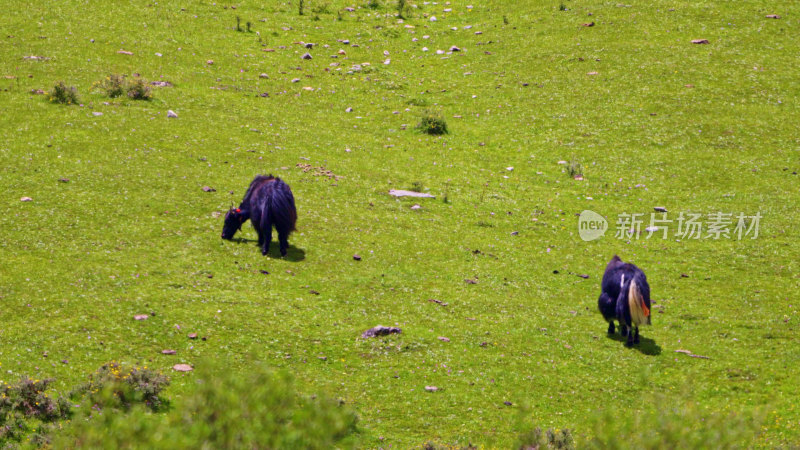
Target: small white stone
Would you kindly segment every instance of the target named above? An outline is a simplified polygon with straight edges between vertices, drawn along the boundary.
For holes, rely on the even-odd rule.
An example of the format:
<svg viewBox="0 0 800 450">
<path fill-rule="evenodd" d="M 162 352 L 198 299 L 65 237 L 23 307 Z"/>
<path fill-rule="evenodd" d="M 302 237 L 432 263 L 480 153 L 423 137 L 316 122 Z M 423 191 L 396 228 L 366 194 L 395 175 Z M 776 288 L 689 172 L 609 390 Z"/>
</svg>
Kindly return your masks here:
<svg viewBox="0 0 800 450">
<path fill-rule="evenodd" d="M 177 113 L 172 110 L 168 110 L 167 115 L 168 118 L 178 118 L 178 117 Z"/>
</svg>

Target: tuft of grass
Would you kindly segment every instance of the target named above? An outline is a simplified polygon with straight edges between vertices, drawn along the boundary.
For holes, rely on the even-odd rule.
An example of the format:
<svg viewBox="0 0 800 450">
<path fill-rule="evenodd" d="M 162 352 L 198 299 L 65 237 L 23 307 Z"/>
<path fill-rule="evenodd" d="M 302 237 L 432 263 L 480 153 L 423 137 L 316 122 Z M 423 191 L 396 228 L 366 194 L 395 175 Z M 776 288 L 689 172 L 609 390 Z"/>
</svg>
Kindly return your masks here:
<svg viewBox="0 0 800 450">
<path fill-rule="evenodd" d="M 304 8 L 305 4 L 304 0 L 299 0 L 298 7 L 298 14 L 301 16 L 305 15 L 304 14 Z"/>
<path fill-rule="evenodd" d="M 569 160 L 567 164 L 566 171 L 570 178 L 583 177 L 583 167 L 581 162 L 577 159 L 573 157 Z"/>
<path fill-rule="evenodd" d="M 141 79 L 134 79 L 128 83 L 126 88 L 128 97 L 134 100 L 144 100 L 148 101 L 152 99 L 152 91 L 151 87 L 147 83 L 147 82 Z"/>
<path fill-rule="evenodd" d="M 375 10 L 381 7 L 380 1 L 378 0 L 369 0 L 367 4 L 367 8 L 374 10 Z"/>
<path fill-rule="evenodd" d="M 79 101 L 76 88 L 72 86 L 67 86 L 64 82 L 60 81 L 55 84 L 48 98 L 51 102 L 56 103 L 69 105 L 78 103 Z"/>
<path fill-rule="evenodd" d="M 107 96 L 111 98 L 115 98 L 123 95 L 126 90 L 127 81 L 124 75 L 116 74 L 110 74 L 100 81 L 93 83 L 91 90 L 100 90 Z"/>
<path fill-rule="evenodd" d="M 446 121 L 440 113 L 428 110 L 424 112 L 416 128 L 423 133 L 431 135 L 441 135 L 449 133 Z"/>
<path fill-rule="evenodd" d="M 559 11 L 567 11 L 567 7 L 566 6 L 562 1 L 559 5 Z"/>
</svg>

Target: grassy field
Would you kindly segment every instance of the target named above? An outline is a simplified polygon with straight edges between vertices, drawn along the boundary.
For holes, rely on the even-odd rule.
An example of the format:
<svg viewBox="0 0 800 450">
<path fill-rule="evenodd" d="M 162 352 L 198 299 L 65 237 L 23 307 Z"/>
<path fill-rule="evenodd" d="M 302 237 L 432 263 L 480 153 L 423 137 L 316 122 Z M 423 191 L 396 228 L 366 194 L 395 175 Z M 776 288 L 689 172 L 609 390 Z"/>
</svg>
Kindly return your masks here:
<svg viewBox="0 0 800 450">
<path fill-rule="evenodd" d="M 507 448 L 515 442 L 519 421 L 545 428 L 571 428 L 581 444 L 592 438 L 605 412 L 621 425 L 662 399 L 697 408 L 699 414 L 757 414 L 760 418 L 755 445 L 773 448 L 800 442 L 798 298 L 800 248 L 796 217 L 800 186 L 798 2 L 542 2 L 526 1 L 418 2 L 397 18 L 396 2 L 305 1 L 302 16 L 297 2 L 66 1 L 3 2 L 0 43 L 0 381 L 11 383 L 23 376 L 55 378 L 54 390 L 67 390 L 109 360 L 160 368 L 173 379 L 166 396 L 178 402 L 196 389 L 192 373 L 171 372 L 172 365 L 219 358 L 230 372 L 246 372 L 253 359 L 292 373 L 303 393 L 322 392 L 345 401 L 360 417 L 353 445 L 364 448 L 411 448 L 427 442 Z M 249 224 L 234 242 L 220 240 L 223 214 L 258 173 L 280 175 L 293 189 L 300 217 L 287 258 L 261 256 Z M 641 347 L 627 350 L 619 339 L 608 338 L 596 305 L 603 269 L 615 253 L 645 269 L 656 304 Z M 762 215 L 758 238 L 683 239 L 659 237 L 614 238 L 619 213 L 645 213 L 645 228 L 654 206 L 666 207 L 672 220 L 680 213 Z M 89 87 L 114 73 L 173 85 L 153 88 L 153 100 L 110 99 Z M 602 239 L 584 243 L 578 235 L 578 214 L 587 208 L 606 216 L 610 229 Z M 78 89 L 80 105 L 56 105 L 31 90 L 50 91 L 58 80 Z M 427 111 L 442 114 L 450 134 L 430 137 L 413 129 Z M 401 335 L 362 341 L 360 333 L 378 324 L 402 327 Z M 435 199 L 395 199 L 387 191 L 412 188 L 433 194 Z M 581 169 L 583 181 L 567 174 L 570 164 Z M 703 429 L 703 420 L 684 422 L 686 429 Z M 209 339 L 187 340 L 192 331 Z"/>
</svg>

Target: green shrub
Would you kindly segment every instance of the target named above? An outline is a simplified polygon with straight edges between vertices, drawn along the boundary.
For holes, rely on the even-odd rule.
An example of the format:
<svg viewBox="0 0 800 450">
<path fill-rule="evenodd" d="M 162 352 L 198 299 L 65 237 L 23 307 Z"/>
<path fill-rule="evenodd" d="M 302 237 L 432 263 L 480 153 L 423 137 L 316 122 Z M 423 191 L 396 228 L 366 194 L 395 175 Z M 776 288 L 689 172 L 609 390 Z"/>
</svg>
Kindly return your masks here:
<svg viewBox="0 0 800 450">
<path fill-rule="evenodd" d="M 542 450 L 546 449 L 559 450 L 575 450 L 574 439 L 569 429 L 558 430 L 548 429 L 544 432 L 541 428 L 537 427 L 521 433 L 515 446 L 521 450 Z"/>
<path fill-rule="evenodd" d="M 169 380 L 165 375 L 144 367 L 135 367 L 126 368 L 115 361 L 104 365 L 94 373 L 90 375 L 88 381 L 74 389 L 70 394 L 70 398 L 77 401 L 84 397 L 88 398 L 90 405 L 102 408 L 116 408 L 129 409 L 135 404 L 141 403 L 145 405 L 151 410 L 155 411 L 161 408 L 164 401 L 159 395 L 164 388 L 169 385 Z"/>
<path fill-rule="evenodd" d="M 105 95 L 111 98 L 115 98 L 121 96 L 125 93 L 126 80 L 124 75 L 115 74 L 111 74 L 101 81 L 95 82 L 92 86 L 92 90 L 99 90 L 103 91 Z"/>
<path fill-rule="evenodd" d="M 11 441 L 20 441 L 32 428 L 31 423 L 41 422 L 46 423 L 69 417 L 71 413 L 69 403 L 64 399 L 60 397 L 55 401 L 45 393 L 52 381 L 51 379 L 35 380 L 25 377 L 16 384 L 0 386 L 0 446 Z"/>
<path fill-rule="evenodd" d="M 445 120 L 440 114 L 426 110 L 417 126 L 417 129 L 424 133 L 432 135 L 440 135 L 448 133 L 447 125 Z"/>
<path fill-rule="evenodd" d="M 193 375 L 197 384 L 192 393 L 167 414 L 152 414 L 145 408 L 136 405 L 128 414 L 100 414 L 88 420 L 73 420 L 70 427 L 53 439 L 53 448 L 72 448 L 79 446 L 88 448 L 165 449 L 265 448 L 286 448 L 323 449 L 347 446 L 344 440 L 355 428 L 356 416 L 338 402 L 323 398 L 298 395 L 288 374 L 273 372 L 262 366 L 256 365 L 243 374 L 237 374 L 226 368 L 213 369 L 201 364 Z"/>
<path fill-rule="evenodd" d="M 127 96 L 134 100 L 150 100 L 152 97 L 152 93 L 151 89 L 144 80 L 140 79 L 136 79 L 128 83 L 127 90 Z"/>
<path fill-rule="evenodd" d="M 71 86 L 67 86 L 64 82 L 58 82 L 54 87 L 48 98 L 52 103 L 68 104 L 78 104 L 77 88 Z"/>
<path fill-rule="evenodd" d="M 644 402 L 638 407 L 632 407 L 626 410 L 602 411 L 596 415 L 591 423 L 593 435 L 583 447 L 601 449 L 619 449 L 634 448 L 639 449 L 692 448 L 734 449 L 751 447 L 758 435 L 761 420 L 758 413 L 751 411 L 744 411 L 725 413 L 705 410 L 691 401 L 682 401 L 678 399 L 655 398 Z"/>
</svg>

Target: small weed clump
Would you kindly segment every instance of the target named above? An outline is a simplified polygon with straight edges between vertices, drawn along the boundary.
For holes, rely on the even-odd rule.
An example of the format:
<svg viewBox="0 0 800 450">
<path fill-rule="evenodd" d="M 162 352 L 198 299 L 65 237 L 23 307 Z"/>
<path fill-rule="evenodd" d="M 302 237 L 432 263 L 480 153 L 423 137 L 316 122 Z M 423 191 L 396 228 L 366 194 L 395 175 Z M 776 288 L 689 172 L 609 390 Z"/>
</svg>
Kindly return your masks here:
<svg viewBox="0 0 800 450">
<path fill-rule="evenodd" d="M 566 6 L 562 1 L 559 6 L 559 11 L 567 11 L 567 7 Z"/>
<path fill-rule="evenodd" d="M 541 428 L 537 427 L 533 429 L 522 433 L 518 438 L 518 445 L 515 447 L 521 450 L 541 449 L 556 450 L 573 450 L 576 448 L 573 436 L 569 429 L 558 430 L 548 429 L 544 432 Z"/>
<path fill-rule="evenodd" d="M 139 367 L 123 368 L 119 363 L 113 362 L 104 365 L 94 373 L 90 375 L 88 381 L 74 389 L 70 394 L 70 398 L 76 399 L 87 396 L 92 404 L 102 408 L 113 407 L 128 409 L 134 404 L 142 403 L 155 412 L 163 405 L 164 401 L 158 394 L 170 383 L 167 377 L 146 367 Z"/>
<path fill-rule="evenodd" d="M 581 179 L 583 178 L 583 169 L 582 165 L 579 160 L 574 158 L 569 161 L 566 170 L 570 177 L 570 178 Z"/>
<path fill-rule="evenodd" d="M 438 113 L 426 110 L 417 126 L 417 129 L 426 134 L 433 135 L 442 135 L 448 133 L 447 124 L 443 117 Z"/>
<path fill-rule="evenodd" d="M 304 15 L 304 0 L 299 0 L 298 11 L 300 16 Z"/>
<path fill-rule="evenodd" d="M 401 19 L 405 19 L 405 14 L 407 7 L 407 0 L 398 0 L 397 5 L 398 17 Z"/>
<path fill-rule="evenodd" d="M 104 92 L 107 97 L 114 98 L 121 96 L 125 93 L 126 83 L 125 75 L 111 74 L 101 81 L 95 82 L 92 86 L 91 90 L 99 90 Z"/>
<path fill-rule="evenodd" d="M 48 98 L 53 103 L 65 104 L 69 105 L 78 103 L 77 89 L 72 86 L 68 86 L 63 82 L 57 82 Z"/>
<path fill-rule="evenodd" d="M 145 81 L 140 79 L 136 79 L 128 83 L 127 90 L 127 96 L 134 100 L 152 100 L 152 91 Z"/>
<path fill-rule="evenodd" d="M 369 0 L 367 7 L 374 10 L 375 10 L 381 7 L 379 0 Z"/>
</svg>

